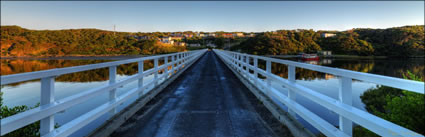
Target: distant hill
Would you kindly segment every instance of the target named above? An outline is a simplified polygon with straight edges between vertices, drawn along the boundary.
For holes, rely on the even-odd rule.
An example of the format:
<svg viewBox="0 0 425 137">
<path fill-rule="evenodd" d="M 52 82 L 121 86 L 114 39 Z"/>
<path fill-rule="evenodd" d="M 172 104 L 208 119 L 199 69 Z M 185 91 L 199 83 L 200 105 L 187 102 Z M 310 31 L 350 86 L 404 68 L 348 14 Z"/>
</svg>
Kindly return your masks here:
<svg viewBox="0 0 425 137">
<path fill-rule="evenodd" d="M 384 29 L 365 29 L 361 28 L 344 31 L 324 31 L 302 30 L 280 30 L 273 32 L 267 32 L 248 39 L 237 46 L 232 47 L 232 50 L 240 50 L 247 53 L 262 55 L 296 54 L 300 52 L 315 52 L 321 50 L 331 50 L 335 54 L 364 55 L 396 56 L 402 57 L 411 56 L 424 56 L 424 25 L 418 25 L 414 26 L 407 26 Z"/>
<path fill-rule="evenodd" d="M 19 27 L 20 26 L 1 26 L 1 56 L 64 56 L 87 55 L 118 55 L 141 54 L 156 54 L 173 52 L 184 51 L 185 47 L 174 46 L 163 44 L 155 40 L 138 40 L 133 37 L 131 37 L 132 33 L 122 32 L 116 32 L 94 29 L 80 29 L 58 30 L 31 30 Z"/>
<path fill-rule="evenodd" d="M 407 26 L 384 29 L 365 29 L 361 28 L 344 31 L 318 31 L 298 29 L 299 30 L 279 30 L 271 32 L 256 33 L 255 37 L 241 38 L 230 38 L 230 42 L 241 43 L 231 48 L 231 49 L 253 54 L 266 55 L 296 54 L 300 52 L 309 52 L 313 53 L 322 50 L 331 50 L 335 54 L 362 55 L 399 56 L 424 56 L 424 25 L 418 25 L 414 26 Z M 93 55 L 112 55 L 157 54 L 183 51 L 187 48 L 183 46 L 175 46 L 159 42 L 157 38 L 163 36 L 169 36 L 171 32 L 138 33 L 120 32 L 116 32 L 94 29 L 43 30 L 31 30 L 15 26 L 1 26 L 1 56 L 70 56 Z M 221 47 L 227 40 L 222 37 L 217 37 L 206 39 Z M 184 40 L 184 42 L 191 43 L 205 42 L 203 38 L 195 37 Z M 138 40 L 135 36 L 148 36 L 149 40 Z M 193 32 L 184 32 L 186 33 L 193 34 Z M 215 32 L 218 34 L 223 32 Z"/>
</svg>

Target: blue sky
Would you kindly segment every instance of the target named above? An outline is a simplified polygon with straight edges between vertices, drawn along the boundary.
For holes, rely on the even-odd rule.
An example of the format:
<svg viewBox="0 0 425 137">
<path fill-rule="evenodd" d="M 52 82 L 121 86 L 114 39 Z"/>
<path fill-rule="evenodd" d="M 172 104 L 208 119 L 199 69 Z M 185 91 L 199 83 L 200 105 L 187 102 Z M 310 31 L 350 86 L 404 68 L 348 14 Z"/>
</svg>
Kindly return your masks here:
<svg viewBox="0 0 425 137">
<path fill-rule="evenodd" d="M 1 25 L 17 25 L 31 29 L 50 29 L 95 28 L 107 30 L 112 30 L 115 24 L 118 31 L 134 32 L 177 31 L 238 31 L 253 32 L 270 31 L 282 29 L 303 29 L 326 30 L 345 30 L 353 28 L 384 28 L 408 25 L 424 25 L 424 1 L 410 1 L 406 2 L 398 1 L 362 1 L 358 2 L 340 1 L 297 2 L 291 1 L 278 1 L 272 2 L 246 1 L 228 2 L 230 1 L 215 2 L 211 1 L 183 2 L 159 1 L 160 2 L 137 1 L 114 2 L 110 1 L 93 1 L 89 2 L 73 1 L 62 2 L 60 1 L 29 1 L 23 2 L 1 1 Z"/>
</svg>

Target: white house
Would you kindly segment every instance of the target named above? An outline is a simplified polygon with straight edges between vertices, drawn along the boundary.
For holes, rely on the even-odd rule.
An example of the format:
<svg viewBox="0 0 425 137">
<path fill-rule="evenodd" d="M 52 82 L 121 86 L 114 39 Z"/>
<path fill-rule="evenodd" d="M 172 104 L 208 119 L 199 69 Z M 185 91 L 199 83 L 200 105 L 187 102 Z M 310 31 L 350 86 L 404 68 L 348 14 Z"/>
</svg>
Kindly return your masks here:
<svg viewBox="0 0 425 137">
<path fill-rule="evenodd" d="M 322 32 L 321 37 L 328 38 L 329 37 L 333 37 L 337 35 L 333 33 L 323 33 Z"/>
<path fill-rule="evenodd" d="M 186 43 L 184 42 L 178 42 L 177 45 L 180 46 L 186 46 Z"/>
<path fill-rule="evenodd" d="M 169 44 L 174 44 L 174 42 L 171 37 L 164 37 L 160 38 L 160 40 L 162 43 Z"/>
<path fill-rule="evenodd" d="M 215 37 L 217 35 L 214 33 L 208 33 L 207 32 L 206 37 Z"/>
<path fill-rule="evenodd" d="M 234 37 L 244 37 L 244 34 L 240 32 L 236 32 L 238 33 L 234 33 Z"/>
</svg>

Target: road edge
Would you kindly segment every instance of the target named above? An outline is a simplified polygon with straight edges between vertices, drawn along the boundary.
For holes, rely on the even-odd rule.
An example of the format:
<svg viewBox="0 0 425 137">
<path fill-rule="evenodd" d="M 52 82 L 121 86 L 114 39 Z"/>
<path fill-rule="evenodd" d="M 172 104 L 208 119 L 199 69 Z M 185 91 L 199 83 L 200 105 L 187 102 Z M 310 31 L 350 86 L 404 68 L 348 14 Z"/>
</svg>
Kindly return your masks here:
<svg viewBox="0 0 425 137">
<path fill-rule="evenodd" d="M 204 56 L 206 52 L 205 52 L 196 59 L 188 64 L 187 67 L 183 67 L 183 69 L 170 77 L 170 78 L 166 80 L 146 94 L 138 99 L 121 111 L 105 122 L 103 124 L 87 135 L 87 137 L 105 137 L 109 136 L 117 129 L 136 113 L 136 112 L 147 104 L 152 99 L 175 80 L 176 79 L 189 68 L 191 68 L 194 63 L 198 62 L 200 58 Z"/>
<path fill-rule="evenodd" d="M 293 117 L 289 115 L 289 113 L 284 111 L 267 96 L 260 90 L 257 88 L 252 84 L 244 77 L 235 70 L 219 56 L 217 56 L 237 77 L 257 98 L 273 115 L 280 123 L 288 127 L 293 136 L 298 137 L 315 137 L 315 135 L 307 129 L 299 122 Z M 215 51 L 214 54 L 216 54 Z"/>
</svg>

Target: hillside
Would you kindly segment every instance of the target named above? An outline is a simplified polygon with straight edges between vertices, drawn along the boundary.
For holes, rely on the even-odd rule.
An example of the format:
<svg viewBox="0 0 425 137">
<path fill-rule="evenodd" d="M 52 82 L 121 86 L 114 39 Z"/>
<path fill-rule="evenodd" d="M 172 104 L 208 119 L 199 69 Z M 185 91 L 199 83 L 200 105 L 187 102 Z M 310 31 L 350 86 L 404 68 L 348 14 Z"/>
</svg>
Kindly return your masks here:
<svg viewBox="0 0 425 137">
<path fill-rule="evenodd" d="M 185 47 L 163 44 L 155 40 L 138 40 L 130 36 L 133 33 L 119 32 L 114 33 L 114 32 L 95 29 L 81 29 L 59 30 L 30 30 L 16 26 L 1 26 L 1 56 L 65 56 L 88 55 L 122 55 L 145 54 L 157 54 L 173 52 L 184 51 Z"/>
<path fill-rule="evenodd" d="M 280 30 L 273 32 L 266 32 L 249 39 L 239 45 L 232 48 L 232 50 L 241 50 L 242 52 L 261 55 L 278 55 L 295 54 L 302 52 L 312 53 L 321 50 L 330 50 L 335 54 L 361 55 L 392 56 L 404 57 L 409 56 L 424 56 L 424 25 L 418 25 L 416 26 L 408 26 L 383 29 L 354 29 L 346 31 L 335 31 L 331 32 L 327 31 L 299 30 Z M 331 33 L 336 35 L 330 37 L 322 37 L 323 33 Z"/>
<path fill-rule="evenodd" d="M 322 31 L 304 30 L 300 29 L 296 30 L 281 30 L 270 32 L 259 33 L 255 37 L 241 38 L 230 38 L 229 41 L 222 37 L 213 37 L 205 38 L 195 37 L 183 40 L 183 42 L 190 43 L 205 43 L 205 41 L 211 41 L 219 47 L 223 47 L 226 42 L 241 43 L 232 47 L 232 50 L 240 50 L 247 53 L 262 55 L 277 55 L 296 54 L 300 52 L 314 53 L 321 50 L 331 50 L 333 54 L 356 55 L 395 56 L 399 57 L 416 56 L 424 56 L 424 25 L 418 25 L 416 26 L 407 26 L 384 29 L 355 29 L 344 31 Z M 116 32 L 94 29 L 45 30 L 31 30 L 15 26 L 1 26 L 1 56 L 64 56 L 99 55 L 129 55 L 142 54 L 146 55 L 167 53 L 187 50 L 185 46 L 176 46 L 159 42 L 157 39 L 162 36 L 169 36 L 171 32 L 138 33 Z M 132 36 L 148 36 L 149 40 L 139 40 Z M 324 37 L 325 33 L 332 34 L 332 36 Z M 217 35 L 221 32 L 215 32 Z M 190 34 L 194 32 L 187 32 Z"/>
</svg>

